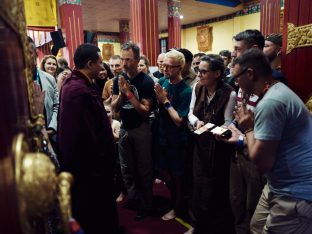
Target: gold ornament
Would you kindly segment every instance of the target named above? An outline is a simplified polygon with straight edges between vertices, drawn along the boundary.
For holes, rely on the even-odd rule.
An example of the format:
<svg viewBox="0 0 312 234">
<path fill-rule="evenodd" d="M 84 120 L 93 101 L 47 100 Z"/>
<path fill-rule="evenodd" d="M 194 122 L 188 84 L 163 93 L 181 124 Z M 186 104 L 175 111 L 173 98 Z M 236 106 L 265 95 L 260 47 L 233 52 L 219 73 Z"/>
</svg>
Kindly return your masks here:
<svg viewBox="0 0 312 234">
<path fill-rule="evenodd" d="M 291 23 L 288 23 L 288 27 L 287 42 L 286 54 L 289 54 L 293 49 L 303 47 L 312 46 L 312 24 L 305 25 L 297 27 L 293 26 L 295 25 Z"/>
</svg>

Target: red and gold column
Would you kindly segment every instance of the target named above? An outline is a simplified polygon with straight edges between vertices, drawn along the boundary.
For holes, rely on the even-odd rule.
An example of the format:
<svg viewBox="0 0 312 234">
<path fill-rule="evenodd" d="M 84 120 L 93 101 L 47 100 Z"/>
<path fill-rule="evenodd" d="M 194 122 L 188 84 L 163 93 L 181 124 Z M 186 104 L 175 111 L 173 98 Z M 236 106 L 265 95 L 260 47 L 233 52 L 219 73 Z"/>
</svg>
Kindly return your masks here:
<svg viewBox="0 0 312 234">
<path fill-rule="evenodd" d="M 73 59 L 75 50 L 78 46 L 84 42 L 83 30 L 82 11 L 81 0 L 59 0 L 59 10 L 60 14 L 61 26 L 64 37 L 65 42 L 67 49 L 63 48 L 64 55 L 63 56 L 69 60 L 69 65 L 72 67 L 74 64 Z"/>
<path fill-rule="evenodd" d="M 157 57 L 159 53 L 159 41 L 158 36 L 159 38 L 158 17 L 158 0 L 130 0 L 131 18 L 130 30 L 131 34 L 131 38 L 132 42 L 137 43 L 141 49 L 141 53 L 148 57 L 152 66 L 156 66 Z"/>
<path fill-rule="evenodd" d="M 181 21 L 180 17 L 181 13 L 181 4 L 180 0 L 168 0 L 168 47 L 169 49 L 174 47 L 176 48 L 180 48 L 181 46 Z"/>
<path fill-rule="evenodd" d="M 260 15 L 260 27 L 261 33 L 265 36 L 274 33 L 278 34 L 281 33 L 280 28 L 281 28 L 280 24 L 281 10 L 280 4 L 280 0 L 261 0 L 260 3 L 261 14 Z"/>
</svg>

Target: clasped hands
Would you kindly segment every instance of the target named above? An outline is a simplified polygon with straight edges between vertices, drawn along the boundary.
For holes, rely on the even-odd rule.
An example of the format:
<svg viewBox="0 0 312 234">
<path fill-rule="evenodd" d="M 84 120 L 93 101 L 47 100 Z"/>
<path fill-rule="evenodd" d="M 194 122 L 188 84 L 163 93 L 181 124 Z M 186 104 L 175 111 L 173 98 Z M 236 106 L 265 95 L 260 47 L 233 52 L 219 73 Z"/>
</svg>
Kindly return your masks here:
<svg viewBox="0 0 312 234">
<path fill-rule="evenodd" d="M 244 132 L 248 130 L 253 129 L 254 125 L 254 112 L 248 109 L 247 109 L 245 105 L 239 105 L 241 106 L 236 106 L 233 113 L 235 118 L 235 120 L 238 124 L 241 130 Z"/>
<path fill-rule="evenodd" d="M 167 102 L 169 102 L 168 97 L 168 93 L 166 89 L 162 87 L 161 86 L 159 83 L 156 83 L 154 86 L 154 90 L 158 101 L 163 104 Z"/>
<path fill-rule="evenodd" d="M 119 89 L 120 93 L 123 93 L 121 94 L 125 95 L 129 92 L 131 92 L 130 85 L 128 81 L 123 77 L 125 76 L 119 76 L 118 85 L 119 85 Z"/>
</svg>

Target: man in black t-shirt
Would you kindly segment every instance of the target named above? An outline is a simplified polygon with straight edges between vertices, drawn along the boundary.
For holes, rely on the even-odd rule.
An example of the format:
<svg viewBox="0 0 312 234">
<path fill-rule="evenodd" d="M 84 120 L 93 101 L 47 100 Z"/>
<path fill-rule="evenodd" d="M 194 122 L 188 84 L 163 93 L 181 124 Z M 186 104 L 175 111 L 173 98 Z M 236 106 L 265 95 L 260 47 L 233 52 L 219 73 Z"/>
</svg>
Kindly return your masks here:
<svg viewBox="0 0 312 234">
<path fill-rule="evenodd" d="M 150 212 L 152 204 L 152 167 L 151 144 L 152 134 L 148 119 L 155 99 L 154 86 L 154 82 L 149 76 L 137 70 L 140 56 L 140 49 L 136 44 L 126 43 L 121 47 L 121 59 L 124 70 L 126 74 L 119 75 L 114 81 L 113 87 L 112 108 L 114 112 L 120 112 L 121 124 L 119 143 L 118 148 L 122 174 L 128 193 L 128 201 L 131 202 L 139 201 L 138 211 L 135 220 L 141 220 Z"/>
</svg>

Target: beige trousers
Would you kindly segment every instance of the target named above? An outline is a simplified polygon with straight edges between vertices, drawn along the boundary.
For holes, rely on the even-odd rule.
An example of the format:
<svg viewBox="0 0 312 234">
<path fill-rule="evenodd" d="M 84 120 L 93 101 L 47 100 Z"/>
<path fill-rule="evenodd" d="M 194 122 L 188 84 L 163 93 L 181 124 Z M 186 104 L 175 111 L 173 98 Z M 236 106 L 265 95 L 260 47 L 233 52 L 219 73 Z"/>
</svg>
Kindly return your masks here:
<svg viewBox="0 0 312 234">
<path fill-rule="evenodd" d="M 251 234 L 261 234 L 259 233 L 267 234 L 288 234 L 292 233 L 301 234 L 312 234 L 312 202 L 303 200 L 296 200 L 289 197 L 279 197 L 270 193 L 268 185 L 265 186 L 250 224 Z"/>
</svg>

